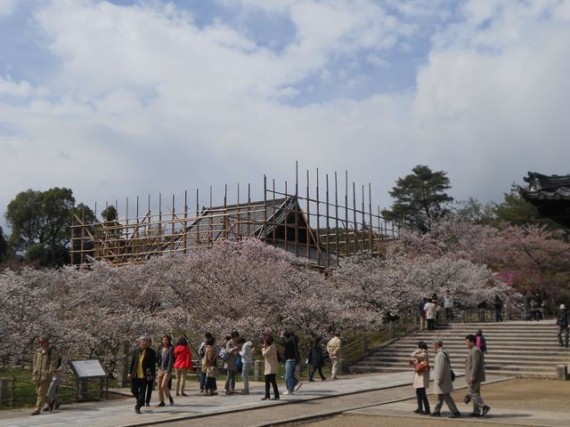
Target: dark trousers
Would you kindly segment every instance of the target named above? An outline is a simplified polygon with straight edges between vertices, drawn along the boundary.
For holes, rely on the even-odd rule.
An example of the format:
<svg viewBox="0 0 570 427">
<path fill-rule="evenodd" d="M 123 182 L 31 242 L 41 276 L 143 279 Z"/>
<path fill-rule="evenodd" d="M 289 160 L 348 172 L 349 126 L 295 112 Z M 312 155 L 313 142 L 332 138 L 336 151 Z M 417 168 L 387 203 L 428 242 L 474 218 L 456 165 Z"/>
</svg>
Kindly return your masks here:
<svg viewBox="0 0 570 427">
<path fill-rule="evenodd" d="M 559 344 L 561 346 L 569 347 L 569 330 L 568 326 L 564 327 L 563 326 L 559 326 L 559 330 L 558 334 Z"/>
<path fill-rule="evenodd" d="M 206 386 L 206 379 L 207 381 L 206 373 L 204 372 L 200 372 L 200 378 L 199 376 L 200 384 L 200 391 L 204 391 L 204 390 Z"/>
<path fill-rule="evenodd" d="M 434 330 L 435 328 L 435 319 L 427 319 L 427 329 L 430 330 Z"/>
<path fill-rule="evenodd" d="M 426 413 L 430 413 L 430 407 L 425 388 L 416 388 L 416 393 L 418 408 L 418 410 L 423 411 Z"/>
<path fill-rule="evenodd" d="M 147 391 L 148 381 L 145 379 L 132 378 L 132 392 L 137 401 L 136 406 L 139 407 L 143 407 L 145 404 L 145 399 Z"/>
<path fill-rule="evenodd" d="M 446 320 L 449 322 L 453 321 L 453 309 L 450 307 L 446 307 L 445 310 Z"/>
<path fill-rule="evenodd" d="M 149 405 L 151 400 L 152 392 L 154 388 L 154 379 L 150 380 L 147 380 L 146 397 L 145 401 L 146 401 L 147 406 Z"/>
<path fill-rule="evenodd" d="M 313 381 L 313 378 L 316 371 L 318 370 L 318 372 L 322 380 L 325 380 L 326 378 L 323 373 L 322 371 L 322 367 L 321 366 L 315 367 L 316 366 L 312 366 L 310 367 L 309 376 L 309 381 Z"/>
<path fill-rule="evenodd" d="M 276 380 L 276 374 L 267 374 L 269 375 L 265 375 L 265 397 L 268 398 L 270 397 L 270 386 L 272 386 L 274 394 L 275 399 L 279 399 L 279 392 Z"/>
</svg>

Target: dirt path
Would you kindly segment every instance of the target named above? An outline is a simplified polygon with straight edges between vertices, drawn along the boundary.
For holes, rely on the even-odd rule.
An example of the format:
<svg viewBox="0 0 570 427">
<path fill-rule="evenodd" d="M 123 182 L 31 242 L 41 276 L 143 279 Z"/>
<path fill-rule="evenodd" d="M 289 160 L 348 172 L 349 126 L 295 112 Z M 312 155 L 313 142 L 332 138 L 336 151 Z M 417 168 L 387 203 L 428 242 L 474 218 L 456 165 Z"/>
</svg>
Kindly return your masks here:
<svg viewBox="0 0 570 427">
<path fill-rule="evenodd" d="M 378 406 L 370 410 L 356 411 L 356 413 L 348 413 L 316 421 L 312 421 L 281 425 L 288 427 L 366 427 L 376 426 L 421 427 L 480 425 L 484 423 L 486 427 L 503 427 L 527 425 L 535 425 L 531 419 L 509 423 L 508 411 L 512 411 L 513 416 L 518 415 L 528 409 L 537 410 L 544 414 L 546 421 L 542 425 L 556 425 L 557 418 L 560 425 L 570 425 L 570 382 L 547 380 L 532 380 L 518 379 L 483 386 L 482 394 L 487 403 L 494 408 L 487 419 L 476 419 L 465 416 L 457 420 L 416 415 L 411 412 L 415 406 L 413 399 L 397 405 L 391 404 Z M 465 388 L 455 392 L 453 396 L 459 408 L 466 416 L 471 406 L 465 406 L 462 402 L 465 392 Z M 430 401 L 433 405 L 435 398 L 431 394 Z M 503 414 L 493 416 L 493 412 Z M 552 417 L 552 424 L 548 420 Z"/>
</svg>

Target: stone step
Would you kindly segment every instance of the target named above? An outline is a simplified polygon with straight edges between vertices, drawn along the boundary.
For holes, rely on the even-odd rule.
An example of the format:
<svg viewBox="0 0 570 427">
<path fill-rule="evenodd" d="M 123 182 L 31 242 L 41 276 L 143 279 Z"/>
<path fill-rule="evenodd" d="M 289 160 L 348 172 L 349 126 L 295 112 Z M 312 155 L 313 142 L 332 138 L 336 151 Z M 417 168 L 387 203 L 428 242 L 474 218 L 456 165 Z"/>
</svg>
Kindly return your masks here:
<svg viewBox="0 0 570 427">
<path fill-rule="evenodd" d="M 417 341 L 431 343 L 435 339 L 441 339 L 450 354 L 453 366 L 457 368 L 462 365 L 468 351 L 464 341 L 464 336 L 481 328 L 484 332 L 487 344 L 491 351 L 486 356 L 486 368 L 489 373 L 497 373 L 519 377 L 540 378 L 556 378 L 556 366 L 563 364 L 570 365 L 570 351 L 559 347 L 556 327 L 553 320 L 541 322 L 526 322 L 522 321 L 495 323 L 454 323 L 442 326 L 436 331 L 416 331 L 380 349 L 351 367 L 352 372 L 370 372 L 409 371 L 410 353 L 417 348 Z M 433 364 L 433 351 L 430 358 Z"/>
<path fill-rule="evenodd" d="M 498 374 L 507 376 L 527 378 L 544 379 L 556 379 L 557 375 L 555 371 L 527 371 L 504 369 L 489 369 L 488 374 Z M 379 373 L 402 372 L 410 371 L 407 369 L 403 369 L 399 367 L 370 367 L 370 369 L 351 370 L 351 372 L 358 373 Z M 465 386 L 465 381 L 460 377 L 453 383 L 459 386 Z"/>
</svg>

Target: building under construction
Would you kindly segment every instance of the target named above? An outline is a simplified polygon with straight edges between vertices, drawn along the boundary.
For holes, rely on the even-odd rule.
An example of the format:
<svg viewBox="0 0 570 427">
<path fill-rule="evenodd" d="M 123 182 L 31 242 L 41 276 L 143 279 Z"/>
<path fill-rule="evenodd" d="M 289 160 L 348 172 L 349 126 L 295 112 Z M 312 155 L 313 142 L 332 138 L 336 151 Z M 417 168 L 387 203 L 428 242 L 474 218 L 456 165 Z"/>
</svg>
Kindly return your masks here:
<svg viewBox="0 0 570 427">
<path fill-rule="evenodd" d="M 307 171 L 305 194 L 300 195 L 298 172 L 291 192 L 286 181 L 282 190 L 278 191 L 274 180 L 269 186 L 267 178 L 263 179 L 263 199 L 252 201 L 251 186 L 247 185 L 247 193 L 242 201 L 238 185 L 235 201 L 228 203 L 228 190 L 225 186 L 223 204 L 214 204 L 211 188 L 207 205 L 200 205 L 200 194 L 197 190 L 192 209 L 187 191 L 183 201 L 178 203 L 173 195 L 171 203 L 165 204 L 161 195 L 153 206 L 150 196 L 143 211 L 139 197 L 131 204 L 127 198 L 124 204 L 106 204 L 102 222 L 88 222 L 79 215 L 75 215 L 72 222 L 71 253 L 71 264 L 88 263 L 90 259 L 103 260 L 115 266 L 133 262 L 143 262 L 151 257 L 172 253 L 188 253 L 200 247 L 210 247 L 220 240 L 240 240 L 248 238 L 255 238 L 283 249 L 298 257 L 300 261 L 324 268 L 338 265 L 339 259 L 362 250 L 378 253 L 382 250 L 384 241 L 395 238 L 397 231 L 393 226 L 383 221 L 378 207 L 374 214 L 371 202 L 371 185 L 357 187 L 353 182 L 349 187 L 348 176 L 345 172 L 342 194 L 340 193 L 337 173 L 332 177 L 325 175 L 323 184 L 319 182 L 319 175 L 317 170 L 314 188 L 311 190 Z"/>
</svg>

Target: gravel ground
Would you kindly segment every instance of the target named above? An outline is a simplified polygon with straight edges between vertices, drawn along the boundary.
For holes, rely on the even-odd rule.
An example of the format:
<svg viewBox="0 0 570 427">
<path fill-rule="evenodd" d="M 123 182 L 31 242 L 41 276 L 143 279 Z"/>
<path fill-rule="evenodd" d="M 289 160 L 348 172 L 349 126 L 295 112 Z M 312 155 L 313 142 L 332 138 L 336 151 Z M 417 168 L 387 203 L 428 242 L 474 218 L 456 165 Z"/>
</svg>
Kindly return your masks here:
<svg viewBox="0 0 570 427">
<path fill-rule="evenodd" d="M 493 408 L 504 410 L 521 410 L 532 408 L 537 410 L 561 413 L 561 417 L 567 416 L 570 424 L 570 381 L 534 380 L 518 379 L 486 385 L 482 386 L 482 395 L 487 403 Z M 473 419 L 466 416 L 456 420 L 444 418 L 434 418 L 412 414 L 398 413 L 391 411 L 387 414 L 377 415 L 346 414 L 317 421 L 290 424 L 286 427 L 356 427 L 387 426 L 410 427 L 432 427 L 444 425 L 449 427 L 481 424 L 483 419 Z M 493 422 L 492 409 L 489 417 L 484 420 L 485 427 L 502 426 L 500 427 L 519 426 L 521 424 L 509 424 L 504 420 L 497 422 Z M 453 396 L 459 408 L 466 415 L 469 411 L 462 402 L 466 390 L 462 389 L 455 392 Z M 435 396 L 429 396 L 432 407 L 435 402 Z M 444 404 L 443 410 L 447 413 L 447 409 Z"/>
</svg>

